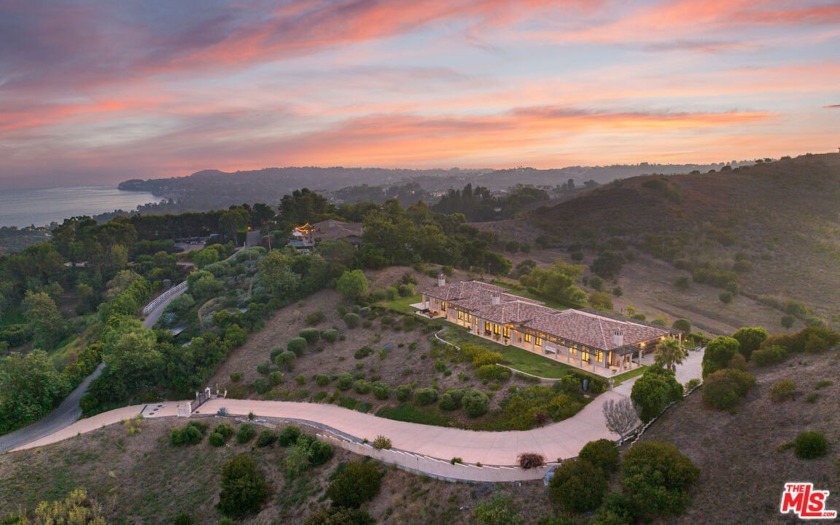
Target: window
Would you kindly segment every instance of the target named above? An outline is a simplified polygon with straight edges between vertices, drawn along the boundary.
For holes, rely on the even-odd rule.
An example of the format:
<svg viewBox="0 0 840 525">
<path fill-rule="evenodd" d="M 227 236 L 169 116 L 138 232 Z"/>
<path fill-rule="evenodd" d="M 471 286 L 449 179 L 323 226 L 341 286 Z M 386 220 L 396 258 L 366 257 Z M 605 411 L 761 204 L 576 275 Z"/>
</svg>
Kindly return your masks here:
<svg viewBox="0 0 840 525">
<path fill-rule="evenodd" d="M 524 333 L 524 340 L 526 343 L 530 343 L 531 341 L 531 334 L 526 333 L 525 335 Z"/>
<path fill-rule="evenodd" d="M 464 314 L 463 312 L 459 310 L 457 313 L 457 316 L 458 320 L 463 320 L 464 316 Z"/>
<path fill-rule="evenodd" d="M 585 350 L 581 352 L 581 358 L 583 362 L 589 363 L 591 358 L 590 357 L 590 352 Z"/>
<path fill-rule="evenodd" d="M 540 337 L 536 337 L 535 340 L 535 345 L 538 346 L 542 346 L 542 338 Z"/>
<path fill-rule="evenodd" d="M 569 354 L 572 355 L 576 355 L 578 350 L 577 345 L 573 344 L 571 345 L 569 345 Z"/>
<path fill-rule="evenodd" d="M 441 306 L 441 311 L 446 311 L 446 306 L 447 306 L 445 302 L 441 302 L 440 308 Z"/>
<path fill-rule="evenodd" d="M 506 338 L 510 338 L 511 331 L 511 327 L 509 325 L 505 325 L 503 329 L 503 336 Z"/>
<path fill-rule="evenodd" d="M 596 353 L 596 361 L 600 363 L 603 363 L 603 359 L 604 355 L 603 356 L 603 351 L 599 350 Z"/>
<path fill-rule="evenodd" d="M 491 329 L 491 324 L 489 321 L 485 321 L 484 324 L 484 328 L 485 332 L 490 333 Z"/>
<path fill-rule="evenodd" d="M 499 335 L 501 332 L 501 328 L 499 324 L 495 323 L 493 325 L 493 330 L 494 334 Z"/>
</svg>

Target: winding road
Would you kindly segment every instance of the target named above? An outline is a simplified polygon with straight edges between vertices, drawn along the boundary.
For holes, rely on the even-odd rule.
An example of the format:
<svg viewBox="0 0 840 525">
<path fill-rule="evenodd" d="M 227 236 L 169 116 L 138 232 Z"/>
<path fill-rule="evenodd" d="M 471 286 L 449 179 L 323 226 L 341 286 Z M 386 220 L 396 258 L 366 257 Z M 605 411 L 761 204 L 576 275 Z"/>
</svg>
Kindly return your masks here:
<svg viewBox="0 0 840 525">
<path fill-rule="evenodd" d="M 20 429 L 0 437 L 0 452 L 17 449 L 27 444 L 39 441 L 48 436 L 57 435 L 60 431 L 69 427 L 79 420 L 81 413 L 80 402 L 91 382 L 101 374 L 106 364 L 100 363 L 93 373 L 88 376 L 66 397 L 56 409 L 40 420 Z M 163 301 L 143 320 L 143 325 L 146 329 L 154 326 L 168 304 L 185 291 L 181 290 Z"/>
</svg>

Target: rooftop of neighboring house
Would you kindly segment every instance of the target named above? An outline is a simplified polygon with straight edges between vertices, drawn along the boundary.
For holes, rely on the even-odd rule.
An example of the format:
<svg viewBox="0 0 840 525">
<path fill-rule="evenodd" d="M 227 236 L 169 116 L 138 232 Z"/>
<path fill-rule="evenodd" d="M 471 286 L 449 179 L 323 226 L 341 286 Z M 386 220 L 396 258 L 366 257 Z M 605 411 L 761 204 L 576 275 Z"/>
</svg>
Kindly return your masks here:
<svg viewBox="0 0 840 525">
<path fill-rule="evenodd" d="M 362 223 L 354 223 L 338 221 L 333 219 L 329 219 L 324 221 L 318 222 L 311 225 L 313 229 L 313 237 L 323 240 L 331 239 L 331 240 L 349 237 L 361 237 L 363 228 Z"/>
<path fill-rule="evenodd" d="M 510 324 L 603 350 L 628 349 L 642 343 L 650 342 L 671 334 L 670 330 L 626 320 L 603 316 L 574 309 L 558 310 L 546 306 L 542 303 L 514 295 L 497 286 L 477 281 L 465 281 L 447 284 L 435 286 L 421 290 L 423 294 L 446 302 L 466 310 L 471 314 L 481 319 L 501 324 Z"/>
</svg>

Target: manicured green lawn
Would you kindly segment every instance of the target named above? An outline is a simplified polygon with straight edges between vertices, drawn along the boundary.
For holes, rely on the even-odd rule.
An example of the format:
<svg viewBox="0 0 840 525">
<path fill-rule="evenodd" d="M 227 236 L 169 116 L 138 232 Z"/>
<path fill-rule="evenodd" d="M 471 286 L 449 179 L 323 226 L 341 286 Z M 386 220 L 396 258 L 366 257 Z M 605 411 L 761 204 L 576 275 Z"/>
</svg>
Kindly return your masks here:
<svg viewBox="0 0 840 525">
<path fill-rule="evenodd" d="M 398 297 L 392 301 L 384 301 L 378 304 L 384 307 L 401 313 L 407 314 L 416 312 L 416 310 L 409 305 L 418 303 L 422 301 L 422 297 L 419 293 L 408 297 Z"/>
<path fill-rule="evenodd" d="M 629 379 L 642 375 L 646 369 L 646 367 L 642 367 L 638 368 L 613 377 L 614 381 L 614 386 L 617 386 Z"/>
<path fill-rule="evenodd" d="M 441 336 L 445 339 L 457 345 L 470 344 L 481 346 L 500 353 L 505 356 L 505 364 L 517 370 L 545 378 L 557 379 L 561 378 L 572 370 L 582 373 L 585 373 L 567 365 L 553 361 L 541 356 L 513 346 L 505 346 L 468 333 L 465 329 L 449 326 Z"/>
</svg>

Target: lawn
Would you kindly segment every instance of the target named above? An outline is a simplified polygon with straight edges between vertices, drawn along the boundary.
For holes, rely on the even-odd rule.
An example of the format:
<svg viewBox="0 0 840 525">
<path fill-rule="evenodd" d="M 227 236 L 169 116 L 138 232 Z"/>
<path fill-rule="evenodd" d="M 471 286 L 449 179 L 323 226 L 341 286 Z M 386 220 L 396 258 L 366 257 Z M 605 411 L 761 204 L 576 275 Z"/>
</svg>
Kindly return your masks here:
<svg viewBox="0 0 840 525">
<path fill-rule="evenodd" d="M 419 303 L 422 301 L 422 296 L 419 294 L 404 297 L 398 297 L 391 301 L 381 301 L 380 305 L 388 309 L 405 314 L 412 314 L 417 311 L 409 305 Z"/>
</svg>

